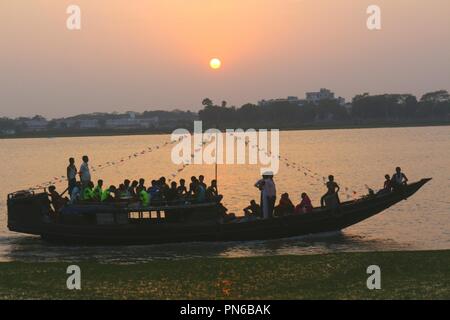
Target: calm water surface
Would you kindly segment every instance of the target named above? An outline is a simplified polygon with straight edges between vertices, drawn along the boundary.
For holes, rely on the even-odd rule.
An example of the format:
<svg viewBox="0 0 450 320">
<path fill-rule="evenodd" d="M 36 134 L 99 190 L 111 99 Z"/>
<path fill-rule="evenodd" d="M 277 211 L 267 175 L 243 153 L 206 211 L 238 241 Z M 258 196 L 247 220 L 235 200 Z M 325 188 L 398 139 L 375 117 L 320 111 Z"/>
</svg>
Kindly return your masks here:
<svg viewBox="0 0 450 320">
<path fill-rule="evenodd" d="M 303 131 L 282 132 L 280 136 L 281 156 L 306 167 L 323 176 L 333 173 L 341 185 L 362 194 L 367 192 L 365 185 L 378 190 L 382 185 L 384 174 L 393 172 L 394 166 L 401 165 L 411 181 L 426 177 L 433 177 L 433 181 L 410 199 L 397 205 L 380 215 L 337 233 L 298 238 L 264 241 L 223 243 L 196 243 L 144 246 L 108 247 L 70 247 L 47 244 L 35 237 L 11 233 L 6 228 L 6 196 L 10 192 L 32 186 L 65 174 L 66 159 L 72 156 L 79 160 L 83 154 L 88 154 L 93 165 L 124 158 L 125 162 L 93 173 L 94 179 L 101 178 L 108 184 L 117 184 L 125 178 L 136 179 L 142 176 L 148 180 L 176 172 L 177 168 L 170 160 L 170 147 L 128 159 L 129 155 L 169 140 L 169 135 L 0 140 L 0 170 L 2 181 L 0 185 L 0 261 L 67 261 L 94 260 L 104 262 L 131 263 L 156 259 L 181 259 L 193 257 L 231 257 L 291 254 L 297 255 L 347 251 L 450 249 L 450 127 L 424 127 L 420 128 L 403 128 Z M 253 186 L 259 175 L 259 167 L 248 165 L 228 165 L 219 167 L 219 190 L 224 196 L 224 204 L 233 212 L 240 214 L 250 199 L 258 199 L 258 191 Z M 307 191 L 317 205 L 324 188 L 322 182 L 305 176 L 282 163 L 276 179 L 278 192 L 288 192 L 296 203 L 301 192 Z M 214 167 L 206 165 L 189 167 L 176 178 L 188 178 L 193 175 L 204 174 L 209 181 L 214 176 Z M 65 183 L 56 186 L 61 190 L 65 189 Z"/>
</svg>

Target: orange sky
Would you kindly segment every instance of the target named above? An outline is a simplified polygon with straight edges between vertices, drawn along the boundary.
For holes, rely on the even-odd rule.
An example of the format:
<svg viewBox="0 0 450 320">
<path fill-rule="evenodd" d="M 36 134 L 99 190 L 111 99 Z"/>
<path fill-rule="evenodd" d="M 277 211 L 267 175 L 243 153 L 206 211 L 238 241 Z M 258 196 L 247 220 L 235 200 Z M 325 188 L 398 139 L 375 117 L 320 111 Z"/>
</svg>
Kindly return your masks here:
<svg viewBox="0 0 450 320">
<path fill-rule="evenodd" d="M 450 1 L 446 0 L 153 0 L 2 0 L 0 4 L 0 116 L 12 116 L 40 114 L 51 117 L 70 115 L 87 112 L 184 108 L 197 111 L 204 96 L 219 101 L 224 99 L 237 106 L 262 99 L 292 95 L 303 96 L 304 92 L 326 87 L 347 98 L 359 93 L 410 92 L 419 95 L 429 90 L 450 88 Z M 382 8 L 382 30 L 374 32 L 366 29 L 366 7 L 376 3 Z M 69 4 L 78 4 L 82 11 L 82 31 L 66 30 L 66 9 Z M 220 71 L 212 71 L 208 64 L 212 57 L 219 57 L 224 65 Z"/>
</svg>

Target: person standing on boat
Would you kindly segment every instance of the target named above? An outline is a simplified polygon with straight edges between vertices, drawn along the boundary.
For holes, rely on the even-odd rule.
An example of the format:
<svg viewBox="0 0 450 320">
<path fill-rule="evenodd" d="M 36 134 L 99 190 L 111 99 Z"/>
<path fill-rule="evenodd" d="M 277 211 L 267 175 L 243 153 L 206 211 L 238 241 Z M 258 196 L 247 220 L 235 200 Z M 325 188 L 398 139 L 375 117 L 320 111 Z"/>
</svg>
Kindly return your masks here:
<svg viewBox="0 0 450 320">
<path fill-rule="evenodd" d="M 270 172 L 265 172 L 262 177 L 255 185 L 261 192 L 261 206 L 263 215 L 263 219 L 268 219 L 272 217 L 276 198 L 276 188 L 275 184 L 273 180 L 273 174 Z"/>
<path fill-rule="evenodd" d="M 68 188 L 68 194 L 71 195 L 72 193 L 72 191 L 75 186 L 77 181 L 76 182 L 77 169 L 75 165 L 75 159 L 71 157 L 70 159 L 69 157 L 69 164 L 67 168 L 67 172 Z"/>
<path fill-rule="evenodd" d="M 86 155 L 82 157 L 83 163 L 81 164 L 79 173 L 82 187 L 83 189 L 87 187 L 91 181 L 91 176 L 89 168 L 89 159 Z"/>
</svg>

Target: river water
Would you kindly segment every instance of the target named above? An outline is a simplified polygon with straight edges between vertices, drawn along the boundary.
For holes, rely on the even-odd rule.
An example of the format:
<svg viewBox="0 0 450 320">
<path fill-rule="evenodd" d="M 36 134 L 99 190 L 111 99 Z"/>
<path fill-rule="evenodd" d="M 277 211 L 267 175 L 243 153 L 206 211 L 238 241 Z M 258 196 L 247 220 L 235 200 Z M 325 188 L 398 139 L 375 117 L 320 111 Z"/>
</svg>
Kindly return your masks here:
<svg viewBox="0 0 450 320">
<path fill-rule="evenodd" d="M 193 257 L 232 257 L 292 254 L 296 255 L 348 251 L 376 251 L 399 250 L 450 249 L 450 127 L 441 127 L 360 129 L 342 130 L 291 131 L 280 133 L 280 151 L 282 159 L 279 172 L 275 177 L 278 193 L 288 192 L 296 204 L 300 193 L 304 191 L 309 193 L 316 206 L 324 189 L 321 177 L 332 173 L 336 180 L 351 197 L 367 193 L 366 185 L 374 189 L 381 188 L 385 173 L 392 174 L 396 165 L 400 165 L 411 181 L 430 176 L 434 179 L 413 197 L 368 220 L 337 233 L 267 241 L 216 243 L 195 243 L 143 246 L 109 247 L 71 247 L 48 244 L 36 237 L 12 233 L 7 230 L 6 199 L 9 192 L 27 188 L 65 175 L 66 160 L 72 156 L 79 160 L 84 153 L 90 156 L 92 165 L 98 168 L 93 174 L 94 179 L 102 178 L 107 185 L 117 184 L 125 178 L 136 179 L 143 177 L 148 181 L 164 175 L 170 177 L 179 167 L 171 162 L 171 145 L 163 146 L 170 139 L 170 135 L 87 137 L 41 139 L 16 139 L 0 140 L 0 174 L 0 261 L 68 261 L 91 260 L 103 262 L 132 263 L 157 259 L 181 259 Z M 260 166 L 247 165 L 220 165 L 218 169 L 219 187 L 229 211 L 239 215 L 251 199 L 258 199 L 258 190 L 252 186 L 259 177 Z M 214 165 L 193 165 L 188 167 L 176 177 L 188 180 L 190 176 L 204 174 L 208 181 L 214 177 Z M 56 184 L 60 191 L 66 188 L 65 182 Z M 304 176 L 305 170 L 301 167 L 310 169 Z M 346 195 L 342 193 L 341 198 L 346 199 Z"/>
</svg>

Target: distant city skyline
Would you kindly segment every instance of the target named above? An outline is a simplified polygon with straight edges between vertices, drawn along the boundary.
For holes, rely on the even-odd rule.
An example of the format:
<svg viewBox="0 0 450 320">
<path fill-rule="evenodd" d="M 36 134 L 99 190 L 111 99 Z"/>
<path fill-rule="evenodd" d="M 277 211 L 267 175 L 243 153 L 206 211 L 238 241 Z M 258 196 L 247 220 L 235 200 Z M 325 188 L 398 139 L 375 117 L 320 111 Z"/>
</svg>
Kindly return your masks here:
<svg viewBox="0 0 450 320">
<path fill-rule="evenodd" d="M 94 0 L 61 1 L 41 0 L 10 0 L 0 2 L 0 36 L 2 43 L 0 54 L 0 117 L 32 116 L 38 114 L 48 118 L 57 118 L 95 112 L 114 112 L 178 109 L 196 111 L 202 108 L 201 101 L 207 97 L 220 104 L 222 100 L 238 107 L 246 103 L 292 96 L 303 97 L 306 92 L 327 88 L 349 101 L 357 94 L 410 93 L 418 97 L 427 92 L 443 89 L 450 90 L 450 36 L 450 2 L 446 0 L 370 0 L 301 0 L 229 0 L 225 1 L 195 0 L 157 0 L 141 2 Z M 367 7 L 374 4 L 381 8 L 382 30 L 371 31 L 366 28 Z M 67 6 L 77 4 L 81 10 L 81 30 L 69 31 L 66 26 Z M 220 67 L 213 71 L 210 66 L 213 58 L 220 59 Z"/>
</svg>

